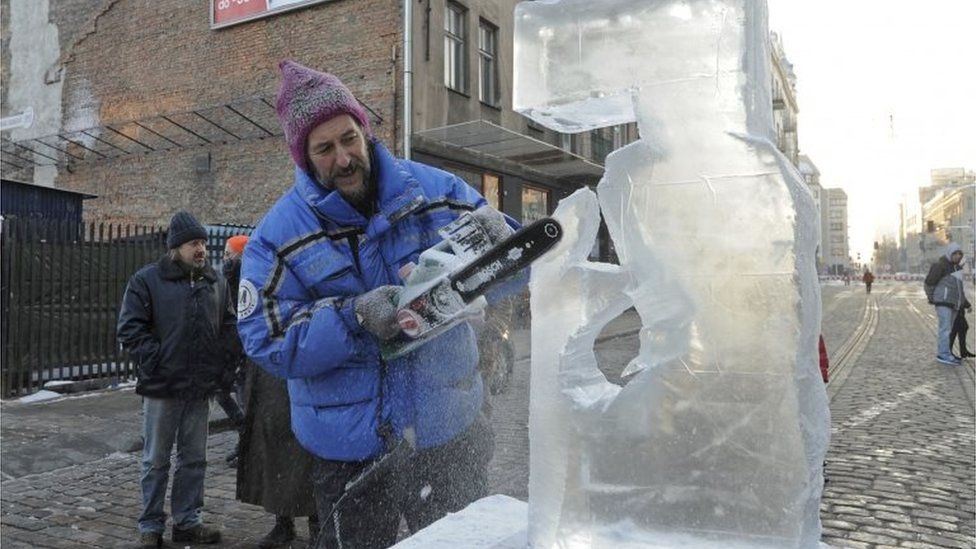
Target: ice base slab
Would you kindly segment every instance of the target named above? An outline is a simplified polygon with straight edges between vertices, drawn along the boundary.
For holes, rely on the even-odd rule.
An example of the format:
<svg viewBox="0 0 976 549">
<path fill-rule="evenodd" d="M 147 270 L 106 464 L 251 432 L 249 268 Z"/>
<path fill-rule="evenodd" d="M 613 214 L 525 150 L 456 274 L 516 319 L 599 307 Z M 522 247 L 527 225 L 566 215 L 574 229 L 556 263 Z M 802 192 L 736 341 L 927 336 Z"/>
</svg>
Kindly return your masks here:
<svg viewBox="0 0 976 549">
<path fill-rule="evenodd" d="M 528 549 L 528 503 L 511 497 L 498 494 L 478 500 L 459 512 L 448 515 L 392 547 L 395 549 Z M 640 540 L 627 540 L 627 531 L 632 529 L 632 525 L 622 522 L 616 525 L 609 525 L 578 539 L 567 539 L 565 549 L 593 549 L 603 547 L 617 549 L 670 549 L 674 548 L 703 549 L 752 549 L 771 546 L 761 540 L 754 543 L 730 544 L 728 540 L 706 540 L 693 536 L 644 534 Z M 819 549 L 831 549 L 827 544 L 821 543 Z"/>
<path fill-rule="evenodd" d="M 393 546 L 394 549 L 525 549 L 528 545 L 527 537 L 528 519 L 528 503 L 505 495 L 495 494 L 478 500 L 459 512 L 448 515 Z"/>
</svg>

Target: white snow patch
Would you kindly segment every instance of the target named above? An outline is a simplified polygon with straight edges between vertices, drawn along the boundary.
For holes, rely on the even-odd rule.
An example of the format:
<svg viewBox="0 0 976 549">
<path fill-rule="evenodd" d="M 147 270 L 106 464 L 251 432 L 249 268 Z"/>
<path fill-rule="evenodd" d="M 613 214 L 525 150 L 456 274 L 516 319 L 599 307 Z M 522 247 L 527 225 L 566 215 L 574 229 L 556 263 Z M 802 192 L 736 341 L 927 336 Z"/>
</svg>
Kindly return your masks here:
<svg viewBox="0 0 976 549">
<path fill-rule="evenodd" d="M 16 402 L 25 403 L 33 403 L 51 400 L 64 397 L 64 395 L 53 391 L 45 390 L 41 390 L 37 392 L 17 399 Z"/>
</svg>

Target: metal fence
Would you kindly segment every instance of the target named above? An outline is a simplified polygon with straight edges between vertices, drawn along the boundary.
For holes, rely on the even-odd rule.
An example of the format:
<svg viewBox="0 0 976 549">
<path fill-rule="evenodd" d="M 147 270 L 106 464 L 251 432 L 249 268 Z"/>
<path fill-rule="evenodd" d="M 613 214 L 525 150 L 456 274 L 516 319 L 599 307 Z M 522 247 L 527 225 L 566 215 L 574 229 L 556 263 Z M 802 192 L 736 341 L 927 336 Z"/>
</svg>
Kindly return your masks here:
<svg viewBox="0 0 976 549">
<path fill-rule="evenodd" d="M 2 396 L 7 397 L 33 392 L 52 380 L 77 380 L 101 378 L 125 379 L 133 375 L 133 368 L 116 343 L 116 321 L 126 282 L 136 270 L 160 257 L 165 250 L 165 234 L 160 228 L 110 224 L 79 224 L 31 219 L 5 219 L 2 223 L 2 278 L 0 294 L 3 315 L 0 375 Z"/>
<path fill-rule="evenodd" d="M 163 228 L 114 224 L 80 224 L 39 219 L 3 219 L 0 230 L 0 296 L 2 339 L 0 346 L 0 396 L 11 397 L 35 392 L 49 381 L 99 379 L 124 380 L 135 376 L 134 367 L 116 342 L 116 324 L 126 283 L 140 267 L 159 259 L 166 250 L 166 232 Z M 225 240 L 235 234 L 250 234 L 254 227 L 243 225 L 207 225 L 209 261 L 218 271 Z"/>
</svg>

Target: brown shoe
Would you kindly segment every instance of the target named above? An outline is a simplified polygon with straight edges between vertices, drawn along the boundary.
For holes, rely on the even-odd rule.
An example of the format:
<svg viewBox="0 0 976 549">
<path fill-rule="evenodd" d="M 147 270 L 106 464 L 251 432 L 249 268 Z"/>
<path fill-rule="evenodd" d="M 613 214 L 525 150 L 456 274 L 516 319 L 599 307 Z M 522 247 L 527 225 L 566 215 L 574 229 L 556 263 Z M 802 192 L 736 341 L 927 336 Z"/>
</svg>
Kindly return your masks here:
<svg viewBox="0 0 976 549">
<path fill-rule="evenodd" d="M 172 542 L 186 542 L 206 544 L 215 544 L 221 541 L 221 532 L 215 528 L 206 527 L 202 523 L 187 529 L 180 529 L 173 525 L 172 536 Z"/>
<path fill-rule="evenodd" d="M 140 549 L 157 549 L 162 547 L 162 533 L 158 532 L 141 532 L 139 538 Z"/>
</svg>

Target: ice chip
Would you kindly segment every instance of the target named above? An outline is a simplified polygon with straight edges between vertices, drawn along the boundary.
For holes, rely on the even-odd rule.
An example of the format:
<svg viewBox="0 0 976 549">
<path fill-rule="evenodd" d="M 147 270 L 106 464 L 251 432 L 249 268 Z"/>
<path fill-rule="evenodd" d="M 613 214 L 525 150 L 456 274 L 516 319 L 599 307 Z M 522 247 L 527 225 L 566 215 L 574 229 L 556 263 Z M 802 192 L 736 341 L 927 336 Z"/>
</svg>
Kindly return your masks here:
<svg viewBox="0 0 976 549">
<path fill-rule="evenodd" d="M 534 266 L 531 274 L 532 344 L 530 431 L 529 541 L 532 547 L 816 547 L 820 536 L 819 503 L 829 424 L 826 394 L 817 370 L 820 299 L 814 259 L 820 223 L 813 200 L 797 172 L 774 146 L 765 3 L 757 0 L 611 0 L 522 2 L 516 9 L 515 108 L 537 122 L 565 133 L 636 121 L 641 139 L 610 154 L 597 193 L 584 189 L 561 201 L 554 215 L 566 230 L 562 243 Z M 641 317 L 640 352 L 627 367 L 624 387 L 609 383 L 598 367 L 592 347 L 603 326 L 632 306 Z M 612 266 L 588 261 L 603 214 L 621 264 Z"/>
</svg>

